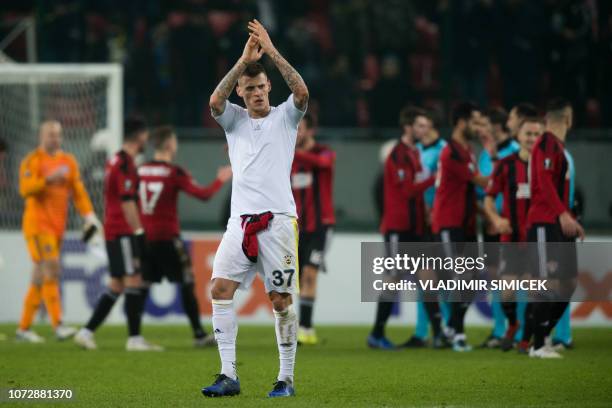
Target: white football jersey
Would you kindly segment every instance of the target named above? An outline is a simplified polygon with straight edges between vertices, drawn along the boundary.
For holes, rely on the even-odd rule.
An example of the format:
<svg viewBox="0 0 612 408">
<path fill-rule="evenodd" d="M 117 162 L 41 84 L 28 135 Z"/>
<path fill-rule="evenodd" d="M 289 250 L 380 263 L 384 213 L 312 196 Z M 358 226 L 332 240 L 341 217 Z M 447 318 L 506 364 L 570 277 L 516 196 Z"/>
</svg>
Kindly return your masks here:
<svg viewBox="0 0 612 408">
<path fill-rule="evenodd" d="M 255 119 L 250 117 L 246 109 L 226 101 L 224 113 L 214 118 L 225 131 L 233 175 L 232 183 L 231 216 L 236 217 L 245 214 L 255 214 L 269 211 L 295 217 L 297 214 L 290 183 L 290 175 L 297 135 L 297 127 L 305 112 L 300 111 L 295 105 L 292 93 L 286 101 L 276 107 L 272 107 L 267 117 Z"/>
</svg>

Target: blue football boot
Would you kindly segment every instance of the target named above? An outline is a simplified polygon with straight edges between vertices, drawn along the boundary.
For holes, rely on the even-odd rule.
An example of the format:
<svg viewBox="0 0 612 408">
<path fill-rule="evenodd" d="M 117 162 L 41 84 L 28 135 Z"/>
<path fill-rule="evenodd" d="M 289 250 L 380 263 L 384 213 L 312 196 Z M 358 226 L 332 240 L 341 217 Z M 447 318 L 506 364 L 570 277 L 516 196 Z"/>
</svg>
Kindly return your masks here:
<svg viewBox="0 0 612 408">
<path fill-rule="evenodd" d="M 279 397 L 288 397 L 295 396 L 295 392 L 294 387 L 290 383 L 283 381 L 278 381 L 274 383 L 274 387 L 272 391 L 268 393 L 268 397 L 272 398 Z"/>
<path fill-rule="evenodd" d="M 367 339 L 367 343 L 368 347 L 375 349 L 390 350 L 394 350 L 396 349 L 393 343 L 385 337 L 376 337 L 370 334 Z"/>
<path fill-rule="evenodd" d="M 201 391 L 203 395 L 209 397 L 213 397 L 234 396 L 240 394 L 240 383 L 238 378 L 235 380 L 232 379 L 223 374 L 218 374 L 213 384 L 209 386 L 202 389 Z"/>
</svg>

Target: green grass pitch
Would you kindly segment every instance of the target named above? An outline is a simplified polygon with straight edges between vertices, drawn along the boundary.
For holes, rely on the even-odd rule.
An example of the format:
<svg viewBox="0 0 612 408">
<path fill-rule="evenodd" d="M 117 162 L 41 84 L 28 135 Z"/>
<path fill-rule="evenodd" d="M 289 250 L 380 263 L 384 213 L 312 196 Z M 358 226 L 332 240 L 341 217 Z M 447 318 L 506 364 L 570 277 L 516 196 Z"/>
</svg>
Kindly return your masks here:
<svg viewBox="0 0 612 408">
<path fill-rule="evenodd" d="M 52 340 L 49 327 L 38 327 L 39 332 L 49 339 L 42 345 L 18 344 L 13 341 L 14 325 L 0 325 L 0 332 L 8 337 L 0 342 L 0 388 L 69 388 L 75 391 L 75 401 L 46 405 L 73 407 L 273 407 L 375 407 L 466 407 L 470 406 L 593 407 L 612 407 L 612 329 L 574 329 L 576 349 L 564 352 L 564 360 L 534 360 L 513 352 L 506 353 L 496 350 L 477 350 L 462 355 L 448 350 L 408 350 L 387 352 L 370 350 L 364 346 L 368 327 L 320 327 L 318 332 L 323 344 L 313 347 L 299 347 L 297 359 L 296 398 L 269 400 L 264 397 L 271 388 L 277 372 L 278 360 L 273 327 L 241 325 L 238 336 L 238 370 L 242 387 L 241 396 L 222 399 L 208 399 L 201 395 L 200 388 L 211 383 L 219 367 L 217 349 L 192 349 L 189 329 L 185 326 L 145 326 L 146 337 L 167 347 L 164 353 L 128 353 L 124 351 L 126 329 L 121 326 L 104 326 L 97 333 L 99 350 L 92 352 L 80 350 L 70 341 L 62 343 Z M 391 339 L 399 342 L 407 338 L 413 329 L 393 327 L 388 330 Z M 481 341 L 488 332 L 484 329 L 470 329 L 467 334 L 473 343 Z"/>
</svg>

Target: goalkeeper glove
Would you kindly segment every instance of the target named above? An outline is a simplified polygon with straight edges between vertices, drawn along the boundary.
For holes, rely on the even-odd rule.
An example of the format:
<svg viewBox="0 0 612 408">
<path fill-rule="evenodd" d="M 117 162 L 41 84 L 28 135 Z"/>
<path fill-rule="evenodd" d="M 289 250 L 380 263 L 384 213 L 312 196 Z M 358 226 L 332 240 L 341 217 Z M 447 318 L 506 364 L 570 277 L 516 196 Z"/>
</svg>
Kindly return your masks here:
<svg viewBox="0 0 612 408">
<path fill-rule="evenodd" d="M 82 241 L 86 244 L 90 242 L 95 235 L 98 234 L 102 235 L 102 226 L 99 220 L 94 213 L 89 213 L 84 218 L 84 222 L 82 234 Z"/>
</svg>

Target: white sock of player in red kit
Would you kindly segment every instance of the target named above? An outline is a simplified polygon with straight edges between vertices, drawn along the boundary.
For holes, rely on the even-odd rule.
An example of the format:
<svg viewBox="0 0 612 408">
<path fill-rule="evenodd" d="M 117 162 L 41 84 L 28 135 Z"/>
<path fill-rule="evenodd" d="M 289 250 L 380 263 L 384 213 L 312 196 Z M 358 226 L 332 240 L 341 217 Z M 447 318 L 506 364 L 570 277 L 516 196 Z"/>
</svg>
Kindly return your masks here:
<svg viewBox="0 0 612 408">
<path fill-rule="evenodd" d="M 212 323 L 221 361 L 221 373 L 234 380 L 237 378 L 236 367 L 236 339 L 238 330 L 236 320 L 236 315 L 233 306 L 233 300 L 218 300 L 212 299 L 212 306 L 213 311 L 212 316 Z"/>
<path fill-rule="evenodd" d="M 278 311 L 274 310 L 275 322 L 275 328 L 279 353 L 280 368 L 277 380 L 293 383 L 294 368 L 297 345 L 297 315 L 292 305 L 283 311 Z"/>
</svg>

